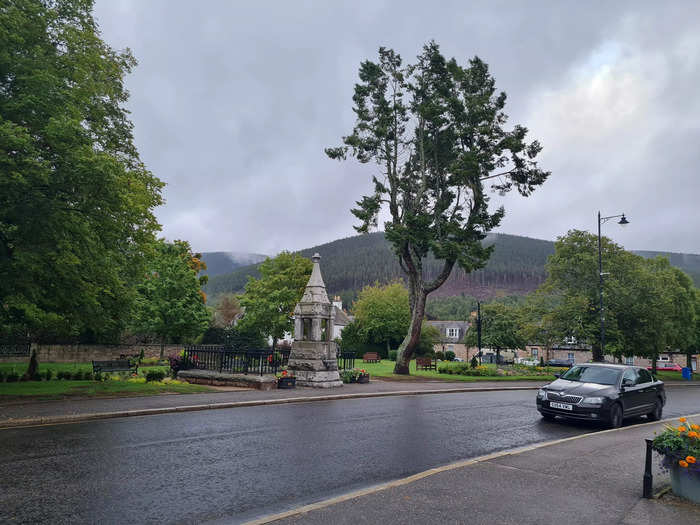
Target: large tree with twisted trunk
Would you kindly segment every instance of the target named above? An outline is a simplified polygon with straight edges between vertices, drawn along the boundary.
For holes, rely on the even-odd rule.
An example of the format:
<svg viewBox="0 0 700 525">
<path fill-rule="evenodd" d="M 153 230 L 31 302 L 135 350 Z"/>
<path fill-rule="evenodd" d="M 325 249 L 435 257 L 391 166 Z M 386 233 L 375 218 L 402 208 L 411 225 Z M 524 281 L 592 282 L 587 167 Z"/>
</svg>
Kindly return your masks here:
<svg viewBox="0 0 700 525">
<path fill-rule="evenodd" d="M 352 212 L 361 222 L 356 231 L 364 233 L 377 226 L 380 214 L 389 216 L 383 226 L 406 277 L 410 298 L 411 322 L 407 333 L 399 349 L 394 373 L 409 374 L 409 361 L 418 345 L 427 295 L 442 286 L 456 264 L 468 272 L 484 267 L 492 248 L 483 246 L 481 242 L 492 228 L 498 226 L 504 214 L 503 206 L 491 211 L 484 181 L 490 180 L 491 189 L 503 194 L 515 188 L 526 197 L 550 175 L 539 168 L 535 160 L 542 147 L 537 141 L 526 142 L 527 129 L 519 124 L 506 131 L 505 92 L 498 93 L 487 65 L 476 56 L 462 67 L 454 59 L 446 60 L 435 42 L 428 42 L 414 64 L 403 64 L 400 56 L 392 50 L 380 47 L 378 62 L 366 61 L 361 64 L 353 98 L 356 123 L 351 134 L 343 138 L 343 146 L 325 149 L 329 157 L 343 160 L 350 156 L 363 163 L 376 163 L 380 172 L 373 177 L 374 192 L 358 201 Z M 430 276 L 423 269 L 424 261 L 430 257 L 443 261 L 442 270 Z"/>
</svg>

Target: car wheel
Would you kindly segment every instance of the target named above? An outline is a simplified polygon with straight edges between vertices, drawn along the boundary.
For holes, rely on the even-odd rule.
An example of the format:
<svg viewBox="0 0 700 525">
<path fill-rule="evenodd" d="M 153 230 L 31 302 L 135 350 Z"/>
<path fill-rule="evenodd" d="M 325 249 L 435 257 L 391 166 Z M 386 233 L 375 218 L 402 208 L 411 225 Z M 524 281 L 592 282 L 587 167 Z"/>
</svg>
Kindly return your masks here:
<svg viewBox="0 0 700 525">
<path fill-rule="evenodd" d="M 546 414 L 542 413 L 541 415 L 544 420 L 547 421 L 553 421 L 555 420 L 555 416 L 550 414 Z"/>
<path fill-rule="evenodd" d="M 659 421 L 662 417 L 663 409 L 663 405 L 660 399 L 657 399 L 653 410 L 647 416 L 649 420 L 654 421 Z"/>
<path fill-rule="evenodd" d="M 612 428 L 617 428 L 621 427 L 623 419 L 623 411 L 620 405 L 616 403 L 611 407 L 609 421 L 609 426 Z"/>
</svg>

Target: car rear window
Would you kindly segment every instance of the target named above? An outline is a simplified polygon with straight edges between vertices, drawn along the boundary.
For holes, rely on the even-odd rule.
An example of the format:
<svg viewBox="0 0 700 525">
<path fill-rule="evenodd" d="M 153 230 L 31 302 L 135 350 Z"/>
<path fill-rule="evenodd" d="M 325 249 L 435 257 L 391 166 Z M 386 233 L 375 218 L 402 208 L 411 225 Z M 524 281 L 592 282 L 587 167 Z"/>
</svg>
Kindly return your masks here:
<svg viewBox="0 0 700 525">
<path fill-rule="evenodd" d="M 619 377 L 620 371 L 616 369 L 610 368 L 587 366 L 578 366 L 577 364 L 560 377 L 566 380 L 582 382 L 587 382 L 608 385 L 615 385 L 617 382 Z"/>
</svg>

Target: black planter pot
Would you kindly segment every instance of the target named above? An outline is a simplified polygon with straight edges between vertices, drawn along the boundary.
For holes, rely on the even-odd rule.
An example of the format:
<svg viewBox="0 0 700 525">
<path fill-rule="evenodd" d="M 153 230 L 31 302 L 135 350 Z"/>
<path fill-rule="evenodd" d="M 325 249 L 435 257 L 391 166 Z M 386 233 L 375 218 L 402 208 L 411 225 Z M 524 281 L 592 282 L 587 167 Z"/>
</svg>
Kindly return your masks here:
<svg viewBox="0 0 700 525">
<path fill-rule="evenodd" d="M 370 379 L 370 375 L 368 374 L 363 374 L 359 375 L 356 382 L 359 383 L 369 383 Z"/>
<path fill-rule="evenodd" d="M 282 378 L 278 378 L 278 389 L 291 389 L 295 388 L 296 378 L 294 377 L 280 377 Z"/>
</svg>

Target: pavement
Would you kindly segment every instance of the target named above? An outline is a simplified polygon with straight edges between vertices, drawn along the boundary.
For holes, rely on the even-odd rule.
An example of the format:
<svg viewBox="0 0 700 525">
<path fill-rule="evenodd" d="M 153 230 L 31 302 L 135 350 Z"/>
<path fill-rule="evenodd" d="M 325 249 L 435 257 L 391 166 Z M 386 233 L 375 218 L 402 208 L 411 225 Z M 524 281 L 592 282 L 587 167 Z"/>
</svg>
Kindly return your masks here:
<svg viewBox="0 0 700 525">
<path fill-rule="evenodd" d="M 263 391 L 238 388 L 226 391 L 219 390 L 198 394 L 166 394 L 150 396 L 53 400 L 49 401 L 4 401 L 0 396 L 0 428 L 7 427 L 74 422 L 88 420 L 179 412 L 289 403 L 403 395 L 521 390 L 535 390 L 549 381 L 503 381 L 457 382 L 415 380 L 397 381 L 374 379 L 367 384 L 347 384 L 337 389 L 317 389 L 304 387 L 288 390 Z M 666 382 L 667 387 L 681 386 L 691 388 L 700 387 L 700 383 Z"/>
<path fill-rule="evenodd" d="M 303 524 L 308 525 L 375 523 L 428 524 L 530 524 L 605 525 L 612 524 L 637 525 L 654 524 L 697 525 L 700 521 L 700 506 L 667 495 L 648 500 L 642 498 L 645 446 L 644 440 L 663 428 L 663 423 L 647 423 L 619 429 L 578 436 L 494 454 L 433 469 L 402 479 L 248 522 L 257 525 L 272 523 L 279 525 Z M 657 493 L 669 483 L 667 474 L 660 472 L 658 455 L 654 454 L 654 486 Z"/>
</svg>

